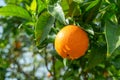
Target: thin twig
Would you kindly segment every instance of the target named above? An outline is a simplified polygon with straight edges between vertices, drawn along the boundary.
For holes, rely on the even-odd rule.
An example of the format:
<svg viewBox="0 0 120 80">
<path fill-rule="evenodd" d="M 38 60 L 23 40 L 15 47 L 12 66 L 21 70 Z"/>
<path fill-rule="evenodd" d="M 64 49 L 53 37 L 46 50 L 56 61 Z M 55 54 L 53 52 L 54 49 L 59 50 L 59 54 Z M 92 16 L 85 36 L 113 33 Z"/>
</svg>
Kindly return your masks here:
<svg viewBox="0 0 120 80">
<path fill-rule="evenodd" d="M 53 68 L 53 78 L 54 76 L 53 80 L 57 80 L 56 77 L 56 71 L 55 64 L 55 60 L 54 56 L 52 56 Z"/>
<path fill-rule="evenodd" d="M 30 78 L 30 75 L 24 72 L 20 66 L 20 64 L 16 61 L 14 61 L 15 63 L 18 67 L 17 71 L 18 69 L 18 73 L 19 72 L 23 73 L 26 77 Z"/>
<path fill-rule="evenodd" d="M 48 70 L 48 73 L 49 71 L 52 76 L 53 76 L 52 72 L 51 71 L 48 67 L 48 63 L 47 58 L 48 54 L 47 56 L 46 48 L 44 49 L 45 57 L 44 57 L 46 69 Z"/>
</svg>

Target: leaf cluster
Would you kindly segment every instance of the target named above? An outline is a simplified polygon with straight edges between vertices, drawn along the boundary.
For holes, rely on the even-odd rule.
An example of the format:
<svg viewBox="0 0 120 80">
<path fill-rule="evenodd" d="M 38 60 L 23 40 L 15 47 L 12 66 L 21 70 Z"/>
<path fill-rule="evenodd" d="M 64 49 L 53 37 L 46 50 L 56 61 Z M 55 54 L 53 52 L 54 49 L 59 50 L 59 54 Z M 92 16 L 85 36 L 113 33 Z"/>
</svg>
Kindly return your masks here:
<svg viewBox="0 0 120 80">
<path fill-rule="evenodd" d="M 3 30 L 2 34 L 2 38 L 0 38 L 0 55 L 2 56 L 0 60 L 0 77 L 2 74 L 3 78 L 5 78 L 5 74 L 8 67 L 12 64 L 17 64 L 18 68 L 18 72 L 22 72 L 20 73 L 24 75 L 24 77 L 37 80 L 39 78 L 35 76 L 31 77 L 30 76 L 34 74 L 30 74 L 26 73 L 19 67 L 20 65 L 17 60 L 20 59 L 21 55 L 23 55 L 24 49 L 26 47 L 32 51 L 34 56 L 39 54 L 40 55 L 41 55 L 46 67 L 49 73 L 50 72 L 52 76 L 51 80 L 52 79 L 57 80 L 61 79 L 64 80 L 74 80 L 72 79 L 81 80 L 106 80 L 113 79 L 111 80 L 116 80 L 120 79 L 120 58 L 119 60 L 120 52 L 120 0 L 10 0 L 5 0 L 6 5 L 5 6 L 1 6 L 0 11 L 0 26 L 2 26 Z M 54 40 L 57 33 L 63 26 L 71 24 L 72 24 L 80 26 L 88 33 L 89 39 L 89 48 L 85 56 L 73 61 L 69 60 L 63 59 L 58 55 L 57 54 L 54 48 Z M 32 65 L 37 65 L 32 72 L 35 73 L 40 64 L 37 64 L 40 62 L 36 62 L 36 64 L 33 63 Z M 21 43 L 22 46 L 18 47 L 15 47 L 18 43 L 12 44 L 17 41 Z M 19 74 L 18 78 L 22 79 Z M 48 68 L 48 65 L 50 65 L 50 68 Z M 1 71 L 4 72 L 4 73 L 1 73 Z"/>
</svg>

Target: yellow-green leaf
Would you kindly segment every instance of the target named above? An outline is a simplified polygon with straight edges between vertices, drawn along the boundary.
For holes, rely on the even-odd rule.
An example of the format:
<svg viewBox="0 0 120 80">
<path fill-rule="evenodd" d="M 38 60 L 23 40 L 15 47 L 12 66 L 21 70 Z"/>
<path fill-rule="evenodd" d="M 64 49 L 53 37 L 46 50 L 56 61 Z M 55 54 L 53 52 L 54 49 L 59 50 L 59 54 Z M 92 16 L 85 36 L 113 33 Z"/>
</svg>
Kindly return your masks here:
<svg viewBox="0 0 120 80">
<path fill-rule="evenodd" d="M 35 12 L 37 7 L 37 4 L 36 0 L 33 0 L 31 4 L 30 9 Z"/>
</svg>

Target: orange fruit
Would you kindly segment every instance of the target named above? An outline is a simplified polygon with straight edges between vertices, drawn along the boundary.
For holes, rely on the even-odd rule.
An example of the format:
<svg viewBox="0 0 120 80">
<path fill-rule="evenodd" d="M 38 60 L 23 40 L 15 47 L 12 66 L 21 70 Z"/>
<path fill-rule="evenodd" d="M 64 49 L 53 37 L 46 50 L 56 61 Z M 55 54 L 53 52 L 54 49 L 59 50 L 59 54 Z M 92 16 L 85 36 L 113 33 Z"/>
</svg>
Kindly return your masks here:
<svg viewBox="0 0 120 80">
<path fill-rule="evenodd" d="M 79 58 L 84 55 L 88 48 L 89 43 L 89 39 L 86 32 L 81 28 L 77 26 L 73 25 L 70 25 L 63 27 L 58 33 L 56 36 L 55 41 L 55 48 L 58 53 L 62 58 L 66 58 L 74 60 L 75 59 Z"/>
<path fill-rule="evenodd" d="M 49 78 L 52 76 L 50 72 L 47 74 L 48 79 Z"/>
<path fill-rule="evenodd" d="M 21 42 L 19 41 L 15 41 L 15 47 L 16 49 L 20 49 L 21 47 Z"/>
<path fill-rule="evenodd" d="M 105 78 L 109 76 L 109 74 L 106 70 L 103 74 L 103 75 Z"/>
</svg>

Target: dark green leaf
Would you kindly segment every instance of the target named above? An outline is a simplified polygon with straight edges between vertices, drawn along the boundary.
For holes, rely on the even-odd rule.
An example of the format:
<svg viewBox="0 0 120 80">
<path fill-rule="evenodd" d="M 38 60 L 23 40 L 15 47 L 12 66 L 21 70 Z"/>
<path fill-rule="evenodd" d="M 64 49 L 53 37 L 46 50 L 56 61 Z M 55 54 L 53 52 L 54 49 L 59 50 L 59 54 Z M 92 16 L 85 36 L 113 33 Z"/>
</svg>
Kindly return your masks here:
<svg viewBox="0 0 120 80">
<path fill-rule="evenodd" d="M 106 9 L 101 12 L 105 12 L 103 16 L 103 20 L 107 20 L 107 19 L 112 21 L 116 23 L 118 23 L 117 17 L 118 18 L 116 14 L 116 13 L 118 10 L 116 4 L 112 3 L 110 4 L 107 6 L 106 5 Z"/>
<path fill-rule="evenodd" d="M 116 57 L 115 58 L 112 62 L 113 65 L 118 69 L 120 69 L 120 55 Z"/>
<path fill-rule="evenodd" d="M 97 5 L 100 0 L 94 0 L 96 1 L 92 1 L 90 5 L 86 8 L 86 11 L 90 10 L 92 8 Z"/>
<path fill-rule="evenodd" d="M 95 78 L 95 80 L 106 80 L 105 77 L 101 76 L 103 75 L 99 76 L 101 75 L 96 75 Z"/>
<path fill-rule="evenodd" d="M 74 17 L 75 16 L 79 16 L 81 11 L 80 10 L 80 9 L 77 3 L 75 2 L 71 2 L 73 3 L 69 4 L 69 9 L 67 15 L 67 16 Z"/>
<path fill-rule="evenodd" d="M 15 16 L 23 18 L 30 20 L 31 20 L 31 17 L 29 13 L 23 8 L 19 6 L 13 5 L 7 5 L 7 6 L 0 8 L 0 15 L 5 16 Z"/>
<path fill-rule="evenodd" d="M 120 8 L 120 0 L 116 0 L 118 1 L 116 2 L 119 8 Z"/>
<path fill-rule="evenodd" d="M 116 49 L 115 50 L 112 54 L 111 57 L 111 59 L 115 59 L 116 56 L 120 56 L 120 46 Z"/>
<path fill-rule="evenodd" d="M 73 79 L 75 75 L 74 76 L 75 72 L 72 70 L 68 70 L 70 71 L 66 71 L 63 77 L 63 80 L 75 80 Z"/>
<path fill-rule="evenodd" d="M 51 28 L 53 25 L 55 19 L 49 14 L 49 13 L 45 12 L 41 14 L 39 18 L 35 27 L 35 32 L 36 44 L 38 45 L 42 43 L 40 42 L 43 42 L 49 33 L 51 29 Z"/>
<path fill-rule="evenodd" d="M 106 46 L 96 46 L 94 45 L 93 49 L 92 47 L 90 54 L 89 52 L 88 62 L 86 70 L 93 68 L 99 64 L 105 59 L 106 53 Z"/>
<path fill-rule="evenodd" d="M 3 80 L 5 79 L 6 69 L 1 67 L 0 68 L 0 79 Z"/>
<path fill-rule="evenodd" d="M 100 0 L 96 0 L 96 1 L 90 4 L 86 9 L 86 10 L 83 15 L 83 21 L 87 23 L 91 22 L 93 19 L 94 21 L 94 19 L 97 15 L 102 1 Z M 95 3 L 97 4 L 92 4 Z"/>
<path fill-rule="evenodd" d="M 106 21 L 105 26 L 105 35 L 107 43 L 107 52 L 108 54 L 112 54 L 116 48 L 118 48 L 120 45 L 120 26 L 115 24 L 114 23 L 110 21 Z"/>
<path fill-rule="evenodd" d="M 58 4 L 53 5 L 49 5 L 48 8 L 49 13 L 62 23 L 65 24 L 66 24 L 65 19 L 64 13 L 61 6 L 57 3 Z"/>
</svg>

